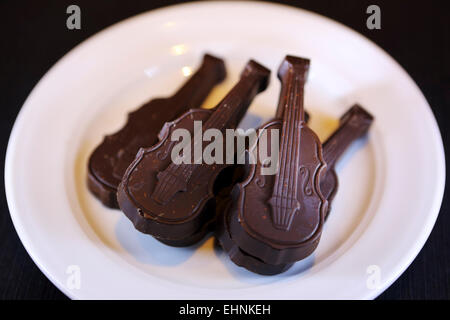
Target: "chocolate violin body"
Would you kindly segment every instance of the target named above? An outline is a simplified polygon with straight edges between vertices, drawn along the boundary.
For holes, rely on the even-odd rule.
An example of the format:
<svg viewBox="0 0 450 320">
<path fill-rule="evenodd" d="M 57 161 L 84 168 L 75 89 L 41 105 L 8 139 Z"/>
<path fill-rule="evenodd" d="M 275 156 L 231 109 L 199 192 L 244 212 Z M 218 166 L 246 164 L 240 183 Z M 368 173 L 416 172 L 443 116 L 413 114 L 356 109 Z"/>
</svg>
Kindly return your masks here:
<svg viewBox="0 0 450 320">
<path fill-rule="evenodd" d="M 279 153 L 278 168 L 276 175 L 263 175 L 264 159 L 258 159 L 256 164 L 250 165 L 248 177 L 233 190 L 229 221 L 230 232 L 234 240 L 243 251 L 267 263 L 275 265 L 294 262 L 304 258 L 313 252 L 319 242 L 327 206 L 327 202 L 320 192 L 320 178 L 326 166 L 322 156 L 322 146 L 317 136 L 305 123 L 303 104 L 303 91 L 309 67 L 309 60 L 287 56 L 279 69 L 278 76 L 282 83 L 282 90 L 280 103 L 284 105 L 283 120 L 275 120 L 259 128 L 267 133 L 267 154 Z M 271 150 L 273 137 L 279 140 L 279 150 Z M 255 146 L 260 147 L 260 139 Z"/>
<path fill-rule="evenodd" d="M 142 149 L 137 154 L 136 158 L 126 171 L 118 190 L 118 200 L 121 209 L 132 222 L 137 230 L 152 235 L 157 239 L 167 244 L 175 246 L 185 246 L 196 242 L 208 231 L 208 227 L 215 219 L 214 183 L 219 173 L 229 165 L 222 163 L 205 164 L 197 156 L 195 151 L 197 147 L 203 149 L 205 142 L 197 139 L 191 139 L 191 146 L 193 150 L 189 159 L 185 158 L 182 162 L 178 157 L 173 158 L 172 153 L 177 141 L 171 138 L 176 130 L 181 129 L 188 133 L 190 137 L 195 137 L 196 126 L 200 125 L 200 129 L 204 132 L 209 129 L 217 130 L 224 134 L 226 129 L 232 129 L 236 128 L 256 94 L 262 91 L 267 87 L 270 71 L 254 61 L 250 61 L 246 66 L 239 81 L 219 104 L 213 109 L 191 109 L 175 120 L 166 124 L 160 134 L 160 141 L 153 147 Z"/>
<path fill-rule="evenodd" d="M 116 133 L 106 136 L 101 144 L 94 150 L 89 159 L 88 168 L 88 186 L 91 192 L 105 205 L 112 208 L 118 208 L 116 194 L 118 186 L 127 168 L 134 159 L 139 148 L 151 146 L 158 142 L 158 134 L 165 123 L 174 119 L 184 113 L 190 108 L 198 108 L 216 84 L 220 83 L 225 77 L 225 68 L 223 60 L 210 55 L 206 54 L 200 67 L 192 77 L 170 98 L 164 98 L 154 99 L 129 114 L 126 125 Z"/>
</svg>

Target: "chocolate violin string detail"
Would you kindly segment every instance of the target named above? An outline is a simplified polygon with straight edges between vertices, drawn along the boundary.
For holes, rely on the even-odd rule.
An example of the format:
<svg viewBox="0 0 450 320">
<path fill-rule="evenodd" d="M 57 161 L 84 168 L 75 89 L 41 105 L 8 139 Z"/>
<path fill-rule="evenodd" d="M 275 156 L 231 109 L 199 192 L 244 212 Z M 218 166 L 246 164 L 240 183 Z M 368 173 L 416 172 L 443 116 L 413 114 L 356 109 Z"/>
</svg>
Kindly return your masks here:
<svg viewBox="0 0 450 320">
<path fill-rule="evenodd" d="M 165 122 L 175 119 L 190 108 L 198 108 L 209 94 L 213 87 L 222 81 L 226 75 L 225 66 L 223 60 L 205 53 L 201 66 L 195 73 L 172 97 L 153 99 L 128 115 L 128 120 L 124 127 L 115 133 L 105 137 L 102 143 L 94 150 L 89 159 L 88 166 L 88 189 L 105 205 L 112 208 L 118 208 L 116 194 L 118 186 L 126 169 L 134 159 L 139 148 L 151 146 L 158 142 L 158 134 Z"/>
<path fill-rule="evenodd" d="M 174 163 L 170 156 L 176 142 L 170 138 L 175 129 L 186 129 L 193 137 L 195 123 L 200 120 L 202 124 L 202 131 L 212 128 L 224 133 L 226 129 L 235 129 L 247 110 L 251 102 L 257 94 L 267 87 L 269 79 L 270 71 L 254 61 L 250 61 L 246 66 L 238 82 L 214 109 L 191 109 L 176 119 L 166 124 L 159 135 L 161 139 L 155 146 L 140 149 L 135 159 L 127 169 L 119 186 L 117 198 L 121 209 L 132 222 L 137 230 L 153 236 L 161 242 L 175 246 L 185 246 L 190 245 L 201 239 L 215 219 L 215 211 L 214 186 L 218 175 L 230 165 L 224 164 L 197 164 L 194 157 L 190 163 Z M 193 139 L 192 143 L 194 150 L 198 142 Z"/>
</svg>

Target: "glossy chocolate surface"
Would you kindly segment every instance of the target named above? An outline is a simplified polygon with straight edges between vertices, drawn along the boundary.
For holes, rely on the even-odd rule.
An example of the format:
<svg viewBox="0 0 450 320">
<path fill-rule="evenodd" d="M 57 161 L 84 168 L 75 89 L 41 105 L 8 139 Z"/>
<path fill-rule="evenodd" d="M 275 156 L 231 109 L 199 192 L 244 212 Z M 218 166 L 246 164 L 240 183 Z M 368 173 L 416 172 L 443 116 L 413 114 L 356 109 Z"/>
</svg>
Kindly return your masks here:
<svg viewBox="0 0 450 320">
<path fill-rule="evenodd" d="M 226 129 L 235 129 L 255 96 L 267 87 L 270 71 L 252 60 L 246 66 L 239 81 L 219 104 L 213 109 L 192 109 L 173 121 L 166 124 L 160 134 L 161 140 L 153 147 L 141 149 L 136 158 L 127 170 L 119 187 L 118 194 L 119 205 L 122 210 L 133 223 L 137 230 L 154 236 L 162 242 L 176 246 L 189 245 L 198 240 L 197 235 L 205 229 L 205 225 L 212 223 L 215 219 L 215 211 L 214 186 L 219 173 L 230 165 L 223 164 L 195 164 L 195 159 L 189 164 L 175 164 L 172 160 L 170 154 L 177 141 L 171 141 L 170 136 L 175 129 L 183 128 L 194 136 L 194 121 L 202 121 L 202 130 L 213 128 L 219 130 L 224 133 Z M 193 149 L 198 141 L 192 141 Z"/>
<path fill-rule="evenodd" d="M 115 133 L 105 137 L 102 143 L 91 154 L 88 165 L 88 186 L 91 192 L 107 207 L 118 208 L 116 194 L 117 188 L 127 168 L 134 159 L 140 147 L 150 147 L 158 142 L 158 134 L 165 123 L 174 119 L 182 114 L 190 108 L 198 108 L 213 88 L 225 78 L 226 72 L 223 60 L 213 56 L 206 54 L 199 69 L 172 97 L 153 99 L 128 115 L 128 120 L 124 127 Z"/>
<path fill-rule="evenodd" d="M 323 155 L 327 162 L 327 170 L 321 181 L 321 189 L 322 193 L 327 199 L 330 206 L 338 187 L 338 181 L 335 169 L 335 164 L 342 155 L 353 142 L 366 134 L 373 120 L 373 118 L 365 109 L 358 105 L 354 105 L 341 117 L 339 126 L 330 136 L 323 145 Z M 216 209 L 220 211 L 217 225 L 215 235 L 225 252 L 229 255 L 231 260 L 237 265 L 245 268 L 250 271 L 264 275 L 273 275 L 281 273 L 289 269 L 292 263 L 274 265 L 266 263 L 259 259 L 243 251 L 235 242 L 231 237 L 229 229 L 229 216 L 227 212 L 230 206 L 230 199 L 225 197 L 221 197 Z M 284 114 L 277 109 L 277 115 L 280 117 Z"/>
<path fill-rule="evenodd" d="M 309 60 L 288 56 L 281 65 L 278 75 L 282 83 L 279 105 L 284 105 L 283 120 L 275 120 L 261 127 L 267 130 L 269 150 L 271 144 L 272 130 L 280 130 L 279 168 L 275 175 L 263 175 L 261 171 L 261 160 L 255 165 L 250 165 L 249 174 L 245 181 L 237 185 L 232 194 L 232 203 L 229 220 L 230 234 L 241 250 L 267 263 L 276 265 L 294 262 L 304 258 L 313 252 L 319 241 L 328 201 L 322 197 L 319 188 L 320 178 L 326 165 L 322 156 L 322 146 L 317 136 L 305 123 L 303 104 L 303 91 L 309 67 Z"/>
</svg>

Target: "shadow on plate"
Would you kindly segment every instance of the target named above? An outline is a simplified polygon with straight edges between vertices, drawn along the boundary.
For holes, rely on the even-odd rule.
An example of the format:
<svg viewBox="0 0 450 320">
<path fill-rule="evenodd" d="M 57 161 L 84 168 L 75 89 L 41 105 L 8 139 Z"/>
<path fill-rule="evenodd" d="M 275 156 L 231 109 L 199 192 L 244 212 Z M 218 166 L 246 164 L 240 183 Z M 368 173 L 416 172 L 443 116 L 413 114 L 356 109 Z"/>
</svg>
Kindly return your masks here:
<svg viewBox="0 0 450 320">
<path fill-rule="evenodd" d="M 243 282 L 254 283 L 255 281 L 259 282 L 263 278 L 267 280 L 280 280 L 292 277 L 293 276 L 297 276 L 303 273 L 314 265 L 314 254 L 296 263 L 290 268 L 286 271 L 280 274 L 268 276 L 262 275 L 257 274 L 250 271 L 233 263 L 226 253 L 224 251 L 216 239 L 214 239 L 214 253 L 223 263 L 227 269 L 234 277 Z"/>
<path fill-rule="evenodd" d="M 150 235 L 144 234 L 134 229 L 134 227 L 130 221 L 123 215 L 116 224 L 115 232 L 119 242 L 125 250 L 140 262 L 146 264 L 169 266 L 173 266 L 181 264 L 186 261 L 206 242 L 209 237 L 205 237 L 199 242 L 194 245 L 187 247 L 171 247 L 160 242 Z"/>
</svg>

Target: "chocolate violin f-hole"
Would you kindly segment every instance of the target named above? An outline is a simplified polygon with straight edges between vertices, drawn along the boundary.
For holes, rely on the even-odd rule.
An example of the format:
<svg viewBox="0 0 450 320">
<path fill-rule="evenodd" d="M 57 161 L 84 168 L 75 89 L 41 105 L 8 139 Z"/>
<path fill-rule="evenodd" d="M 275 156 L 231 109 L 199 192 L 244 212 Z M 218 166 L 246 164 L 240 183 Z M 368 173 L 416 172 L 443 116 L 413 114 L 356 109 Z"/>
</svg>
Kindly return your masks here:
<svg viewBox="0 0 450 320">
<path fill-rule="evenodd" d="M 227 129 L 235 129 L 243 117 L 254 97 L 268 86 L 270 71 L 254 61 L 249 61 L 244 69 L 238 82 L 214 109 L 191 109 L 176 119 L 165 125 L 160 135 L 161 140 L 153 146 L 141 150 L 134 161 L 128 168 L 119 187 L 118 194 L 118 201 L 122 210 L 133 223 L 139 231 L 152 235 L 159 240 L 167 244 L 175 246 L 184 246 L 189 245 L 201 239 L 215 220 L 215 210 L 214 185 L 217 177 L 229 164 L 216 163 L 209 165 L 202 163 L 195 152 L 191 152 L 191 161 L 179 163 L 172 161 L 171 157 L 163 158 L 157 156 L 162 152 L 171 154 L 174 146 L 171 142 L 172 133 L 177 129 L 183 129 L 188 131 L 192 137 L 190 145 L 195 151 L 197 147 L 205 147 L 206 143 L 203 139 L 196 139 L 195 130 L 196 122 L 201 121 L 203 133 L 209 129 L 219 130 L 223 135 Z M 226 149 L 225 143 L 223 153 L 225 155 Z"/>
</svg>

